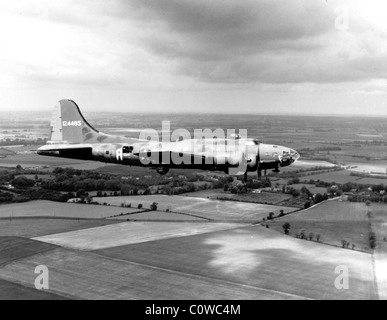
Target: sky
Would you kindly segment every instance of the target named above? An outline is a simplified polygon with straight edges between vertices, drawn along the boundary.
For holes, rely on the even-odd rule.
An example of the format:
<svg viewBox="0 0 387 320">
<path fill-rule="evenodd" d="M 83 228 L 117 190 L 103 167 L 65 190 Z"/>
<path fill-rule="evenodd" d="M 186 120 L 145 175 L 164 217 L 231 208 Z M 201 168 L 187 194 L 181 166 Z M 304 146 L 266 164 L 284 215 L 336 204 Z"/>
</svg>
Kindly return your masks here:
<svg viewBox="0 0 387 320">
<path fill-rule="evenodd" d="M 387 116 L 387 0 L 125 0 L 0 0 L 0 111 L 49 110 L 61 99 L 72 99 L 85 111 L 235 113 L 273 114 L 343 114 Z"/>
</svg>

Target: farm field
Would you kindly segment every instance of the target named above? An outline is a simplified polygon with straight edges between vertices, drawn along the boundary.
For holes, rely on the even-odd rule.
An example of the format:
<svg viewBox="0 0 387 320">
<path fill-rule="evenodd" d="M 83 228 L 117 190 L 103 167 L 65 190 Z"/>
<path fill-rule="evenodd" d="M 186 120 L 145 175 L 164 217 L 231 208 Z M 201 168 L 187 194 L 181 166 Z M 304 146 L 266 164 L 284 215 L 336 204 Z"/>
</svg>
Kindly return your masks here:
<svg viewBox="0 0 387 320">
<path fill-rule="evenodd" d="M 145 300 L 163 300 L 167 299 L 184 300 L 194 300 L 199 298 L 205 300 L 216 298 L 229 300 L 238 299 L 301 299 L 285 293 L 265 290 L 252 286 L 248 286 L 222 280 L 198 276 L 183 272 L 174 272 L 168 269 L 157 268 L 151 265 L 144 265 L 123 261 L 116 260 L 93 253 L 84 252 L 62 249 L 58 249 L 42 255 L 34 256 L 10 264 L 0 269 L 0 276 L 5 280 L 30 287 L 33 279 L 30 271 L 38 264 L 45 264 L 50 270 L 54 270 L 50 282 L 50 292 L 76 299 L 94 299 Z"/>
<path fill-rule="evenodd" d="M 64 203 L 52 202 L 43 200 L 41 201 L 34 201 L 26 203 L 1 205 L 0 208 L 0 219 L 4 218 L 8 219 L 14 217 L 37 217 L 68 218 L 91 219 L 101 219 L 118 215 L 122 213 L 138 212 L 138 209 L 110 207 L 108 206 Z"/>
<path fill-rule="evenodd" d="M 375 263 L 375 274 L 378 285 L 379 299 L 382 300 L 387 300 L 387 274 L 386 269 L 387 271 L 387 243 L 383 242 L 379 242 L 376 247 L 374 255 Z"/>
<path fill-rule="evenodd" d="M 89 220 L 67 219 L 61 219 L 57 218 L 53 219 L 47 218 L 40 219 L 32 218 L 23 218 L 19 219 L 0 219 L 0 237 L 10 236 L 25 237 L 29 238 L 43 236 L 51 234 L 66 232 L 102 226 L 117 223 L 118 221 L 102 219 L 104 220 Z"/>
<path fill-rule="evenodd" d="M 0 237 L 0 266 L 6 264 L 15 260 L 21 259 L 27 257 L 31 255 L 38 254 L 49 251 L 57 247 L 50 244 L 32 240 L 14 237 Z"/>
<path fill-rule="evenodd" d="M 169 212 L 157 211 L 148 211 L 140 213 L 125 215 L 112 218 L 108 219 L 120 220 L 124 220 L 137 221 L 135 220 L 144 221 L 165 221 L 174 222 L 178 221 L 183 222 L 198 222 L 198 221 L 202 222 L 209 221 L 209 220 L 201 217 L 188 215 L 189 214 L 182 214 Z"/>
<path fill-rule="evenodd" d="M 387 185 L 387 175 L 385 179 L 377 178 L 368 177 L 366 178 L 360 178 L 359 180 L 355 181 L 356 183 L 368 185 L 378 185 L 382 184 Z"/>
<path fill-rule="evenodd" d="M 377 299 L 377 293 L 373 278 L 371 255 L 359 252 L 341 249 L 287 237 L 270 230 L 256 226 L 198 235 L 176 239 L 168 239 L 94 251 L 104 256 L 135 263 L 149 265 L 182 273 L 234 283 L 267 290 L 267 293 L 275 293 L 289 294 L 288 298 L 331 299 Z M 350 290 L 336 290 L 334 283 L 335 276 L 334 269 L 341 264 L 346 264 L 350 269 Z M 261 299 L 263 295 L 256 295 L 253 299 Z"/>
<path fill-rule="evenodd" d="M 374 173 L 378 173 L 385 174 L 387 169 L 386 160 L 381 161 L 383 162 L 377 161 L 373 161 L 362 163 L 352 163 L 349 165 L 354 166 L 358 166 L 355 168 L 350 170 L 352 171 L 361 172 Z M 386 150 L 383 151 L 383 156 L 386 157 Z"/>
<path fill-rule="evenodd" d="M 8 156 L 0 161 L 0 166 L 7 167 L 14 167 L 19 164 L 24 167 L 48 166 L 60 166 L 65 165 L 78 164 L 83 161 L 78 160 L 50 157 L 45 157 L 34 154 L 27 153 L 25 154 L 19 154 Z"/>
<path fill-rule="evenodd" d="M 70 300 L 62 296 L 31 288 L 18 284 L 11 282 L 5 281 L 0 279 L 0 301 L 17 300 Z"/>
<path fill-rule="evenodd" d="M 379 295 L 380 299 L 387 300 L 387 242 L 383 239 L 387 238 L 387 205 L 383 204 L 372 204 L 370 208 L 372 225 L 372 228 L 376 235 L 377 242 L 374 256 L 375 258 L 375 268 L 376 278 L 378 282 Z"/>
<path fill-rule="evenodd" d="M 166 238 L 182 237 L 196 234 L 212 232 L 222 230 L 229 230 L 237 227 L 240 225 L 224 223 L 208 223 L 204 222 L 192 223 L 186 223 L 170 222 L 166 223 L 156 222 L 124 222 L 120 223 L 94 228 L 63 233 L 34 238 L 36 240 L 69 248 L 73 248 L 81 250 L 93 250 L 144 242 L 158 240 Z"/>
<path fill-rule="evenodd" d="M 292 198 L 292 195 L 285 194 L 278 192 L 279 193 L 267 192 L 260 192 L 262 193 L 257 193 L 235 194 L 231 194 L 229 193 L 223 196 L 231 200 L 243 201 L 248 202 L 252 202 L 271 205 L 278 205 L 280 206 L 282 202 Z"/>
<path fill-rule="evenodd" d="M 300 159 L 293 164 L 294 167 L 302 168 L 321 167 L 331 168 L 335 166 L 336 165 L 326 161 L 304 160 Z"/>
<path fill-rule="evenodd" d="M 273 222 L 267 223 L 271 228 L 279 232 L 283 233 L 282 225 L 286 222 L 290 223 L 291 227 L 290 231 L 292 236 L 299 234 L 303 229 L 308 236 L 311 232 L 315 235 L 321 235 L 321 242 L 337 246 L 341 246 L 341 241 L 345 240 L 356 246 L 356 249 L 358 249 L 370 252 L 368 237 L 370 231 L 366 205 L 363 203 L 354 203 L 334 200 L 325 202 L 307 210 L 301 211 L 290 216 L 277 219 Z"/>
<path fill-rule="evenodd" d="M 206 189 L 208 190 L 203 190 L 195 192 L 187 193 L 179 195 L 182 196 L 213 199 L 214 200 L 222 198 L 222 199 L 227 198 L 231 200 L 260 203 L 264 204 L 279 205 L 283 201 L 291 198 L 293 196 L 281 193 L 263 192 L 259 194 L 257 193 L 235 194 L 228 192 L 223 191 L 223 189 Z"/>
<path fill-rule="evenodd" d="M 316 181 L 318 180 L 330 183 L 331 182 L 335 182 L 339 184 L 344 184 L 348 182 L 356 182 L 360 178 L 355 176 L 351 176 L 349 171 L 343 170 L 339 171 L 337 171 L 333 172 L 316 174 L 311 174 L 306 176 L 300 177 L 300 180 L 303 181 L 315 180 Z"/>
<path fill-rule="evenodd" d="M 181 194 L 178 196 L 191 197 L 202 198 L 215 199 L 219 197 L 222 197 L 226 195 L 229 195 L 230 193 L 225 191 L 221 188 L 217 188 L 215 189 L 209 189 L 192 192 Z"/>
<path fill-rule="evenodd" d="M 165 211 L 168 209 L 173 212 L 190 214 L 209 219 L 221 221 L 260 221 L 271 212 L 273 212 L 278 215 L 282 209 L 286 213 L 295 211 L 295 208 L 260 204 L 229 201 L 212 200 L 204 198 L 187 197 L 181 196 L 153 195 L 147 196 L 133 196 L 111 197 L 104 197 L 103 201 L 115 206 L 119 206 L 125 202 L 131 204 L 132 208 L 136 208 L 138 204 L 142 204 L 144 208 L 149 208 L 153 202 L 158 203 L 158 211 Z"/>
<path fill-rule="evenodd" d="M 32 153 L 23 153 L 19 154 L 11 155 L 0 159 L 0 167 L 13 168 L 20 164 L 25 169 L 29 168 L 46 167 L 46 171 L 50 172 L 53 168 L 58 167 L 64 167 L 62 168 L 70 167 L 81 170 L 94 170 L 105 166 L 105 164 L 101 162 L 88 161 L 60 158 L 39 156 L 39 155 Z"/>
<path fill-rule="evenodd" d="M 386 242 L 384 240 L 385 237 L 387 241 L 387 205 L 385 204 L 376 204 L 374 203 L 370 205 L 371 218 L 373 230 L 376 234 L 378 243 L 379 242 L 380 243 Z"/>
</svg>

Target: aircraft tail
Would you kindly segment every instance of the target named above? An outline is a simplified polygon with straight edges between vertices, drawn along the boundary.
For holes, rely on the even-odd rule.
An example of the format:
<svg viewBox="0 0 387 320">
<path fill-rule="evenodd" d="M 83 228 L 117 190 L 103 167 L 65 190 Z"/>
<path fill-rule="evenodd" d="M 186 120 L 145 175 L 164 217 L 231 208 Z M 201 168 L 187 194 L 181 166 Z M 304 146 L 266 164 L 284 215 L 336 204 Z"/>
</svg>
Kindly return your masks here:
<svg viewBox="0 0 387 320">
<path fill-rule="evenodd" d="M 101 133 L 90 125 L 83 116 L 77 104 L 71 100 L 60 100 L 55 106 L 51 122 L 51 132 L 50 143 L 67 143 L 71 144 L 80 143 L 86 143 L 101 142 L 101 141 L 105 135 Z"/>
</svg>

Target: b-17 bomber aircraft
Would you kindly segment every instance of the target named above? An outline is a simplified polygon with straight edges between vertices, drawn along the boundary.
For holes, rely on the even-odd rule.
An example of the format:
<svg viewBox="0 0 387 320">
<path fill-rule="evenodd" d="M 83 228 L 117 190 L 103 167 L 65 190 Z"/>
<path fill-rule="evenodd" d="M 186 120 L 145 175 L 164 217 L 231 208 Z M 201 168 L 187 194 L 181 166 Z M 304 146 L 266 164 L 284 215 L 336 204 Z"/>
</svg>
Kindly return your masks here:
<svg viewBox="0 0 387 320">
<path fill-rule="evenodd" d="M 262 143 L 256 139 L 248 139 L 237 134 L 221 138 L 203 139 L 176 139 L 176 141 L 156 141 L 152 139 L 137 139 L 105 134 L 92 127 L 85 119 L 76 103 L 71 100 L 60 100 L 54 109 L 51 124 L 51 137 L 45 146 L 40 147 L 37 151 L 38 155 L 96 161 L 133 166 L 143 166 L 155 169 L 160 174 L 167 174 L 171 168 L 202 169 L 202 170 L 221 171 L 231 175 L 243 175 L 246 182 L 248 172 L 256 172 L 259 180 L 263 172 L 271 168 L 275 172 L 279 172 L 279 168 L 289 166 L 299 159 L 299 153 L 290 148 Z"/>
</svg>

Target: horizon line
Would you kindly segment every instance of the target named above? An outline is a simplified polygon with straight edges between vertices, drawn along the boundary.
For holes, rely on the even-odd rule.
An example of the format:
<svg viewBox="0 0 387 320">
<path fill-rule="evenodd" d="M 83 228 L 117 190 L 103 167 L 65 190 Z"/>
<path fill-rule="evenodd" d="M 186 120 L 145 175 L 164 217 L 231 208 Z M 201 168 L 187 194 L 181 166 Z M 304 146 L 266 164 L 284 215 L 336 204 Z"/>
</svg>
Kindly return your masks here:
<svg viewBox="0 0 387 320">
<path fill-rule="evenodd" d="M 266 116 L 295 116 L 312 117 L 316 116 L 331 117 L 367 117 L 371 118 L 380 117 L 387 118 L 387 114 L 375 114 L 357 113 L 353 114 L 345 113 L 317 113 L 295 112 L 291 113 L 283 112 L 262 113 L 256 112 L 229 112 L 231 111 L 219 112 L 214 111 L 208 112 L 202 111 L 198 112 L 190 111 L 144 111 L 139 112 L 130 110 L 131 111 L 99 111 L 101 110 L 91 111 L 84 108 L 82 110 L 83 113 L 97 113 L 104 114 L 109 113 L 114 114 L 142 114 L 146 115 L 153 114 L 184 114 L 207 115 L 239 115 L 243 116 L 247 115 Z M 0 114 L 12 112 L 13 113 L 43 113 L 50 112 L 50 116 L 52 111 L 51 109 L 42 109 L 33 111 L 29 110 L 0 110 Z"/>
</svg>

